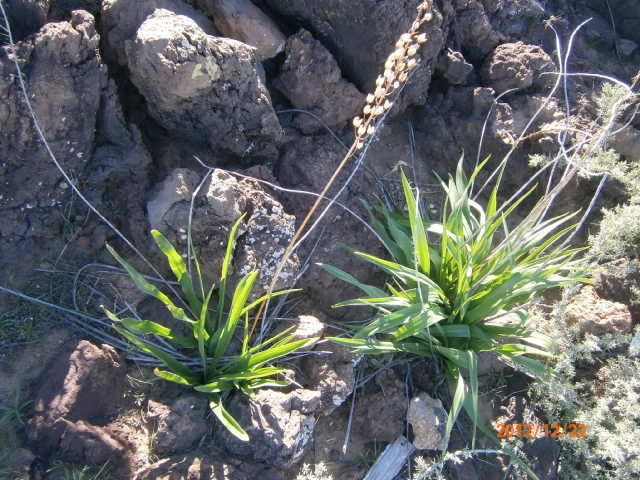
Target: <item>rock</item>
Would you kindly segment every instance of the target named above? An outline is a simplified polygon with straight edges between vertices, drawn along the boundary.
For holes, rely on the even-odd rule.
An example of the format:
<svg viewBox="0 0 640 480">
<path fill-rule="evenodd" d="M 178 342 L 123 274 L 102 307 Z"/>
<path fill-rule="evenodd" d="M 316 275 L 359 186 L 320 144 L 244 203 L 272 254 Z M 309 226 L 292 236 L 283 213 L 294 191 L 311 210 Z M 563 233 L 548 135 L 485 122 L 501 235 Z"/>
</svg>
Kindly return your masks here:
<svg viewBox="0 0 640 480">
<path fill-rule="evenodd" d="M 233 270 L 238 278 L 256 269 L 261 272 L 252 298 L 256 298 L 271 282 L 277 265 L 294 233 L 295 219 L 286 213 L 281 204 L 268 194 L 255 182 L 248 180 L 239 180 L 222 170 L 216 169 L 201 189 L 195 202 L 191 228 L 194 247 L 203 266 L 202 270 L 212 276 L 211 281 L 216 281 L 224 258 L 230 228 L 242 214 L 246 213 L 245 220 L 239 231 L 240 237 L 236 246 Z M 150 224 L 164 233 L 179 251 L 186 252 L 186 245 L 190 200 L 199 180 L 191 170 L 177 169 L 172 172 L 159 187 L 147 206 Z M 300 268 L 297 256 L 293 255 L 287 262 L 276 284 L 277 290 L 291 287 Z"/>
<path fill-rule="evenodd" d="M 112 437 L 104 428 L 97 426 L 105 423 L 105 419 L 116 410 L 123 397 L 126 380 L 126 367 L 116 351 L 110 345 L 96 346 L 82 339 L 70 354 L 59 356 L 53 363 L 40 382 L 40 387 L 35 396 L 33 417 L 29 423 L 27 431 L 29 441 L 37 454 L 45 457 L 55 452 L 57 457 L 68 461 L 100 464 L 108 460 L 117 461 L 116 466 L 124 465 L 127 447 L 120 441 Z"/>
<path fill-rule="evenodd" d="M 15 42 L 24 40 L 28 36 L 37 32 L 46 22 L 51 0 L 7 0 L 3 5 L 8 18 L 12 33 Z M 4 38 L 0 38 L 0 45 L 4 45 Z M 4 28 L 4 19 L 1 20 Z"/>
<path fill-rule="evenodd" d="M 358 399 L 353 424 L 363 437 L 373 441 L 392 442 L 405 433 L 405 423 L 408 401 L 405 392 L 405 385 L 392 370 L 386 370 L 375 376 L 375 382 L 380 388 L 380 392 L 368 393 Z"/>
<path fill-rule="evenodd" d="M 20 290 L 34 269 L 45 259 L 55 259 L 63 249 L 65 241 L 61 233 L 66 222 L 59 210 L 70 203 L 70 187 L 65 183 L 40 142 L 22 97 L 9 47 L 0 47 L 0 97 L 6 100 L 0 103 L 0 123 L 4 126 L 0 131 L 0 216 L 2 220 L 0 227 L 0 285 Z M 101 98 L 101 87 L 106 85 L 106 71 L 100 60 L 98 49 L 99 41 L 93 17 L 85 11 L 75 11 L 70 22 L 48 23 L 34 36 L 15 45 L 15 54 L 24 72 L 32 105 L 53 152 L 71 177 L 81 185 L 87 178 L 86 168 L 94 148 L 95 131 Z"/>
<path fill-rule="evenodd" d="M 159 456 L 164 456 L 188 452 L 209 432 L 206 417 L 209 412 L 208 404 L 205 397 L 187 394 L 181 396 L 168 406 L 152 400 L 148 401 L 147 421 L 152 424 L 151 428 L 154 433 L 154 444 L 153 449 Z"/>
<path fill-rule="evenodd" d="M 522 90 L 534 86 L 539 88 L 554 82 L 551 76 L 541 77 L 541 73 L 553 71 L 554 65 L 548 54 L 538 46 L 528 45 L 522 42 L 503 44 L 496 48 L 485 61 L 480 72 L 481 79 L 485 85 L 494 89 L 496 93 L 500 94 L 510 89 Z"/>
<path fill-rule="evenodd" d="M 229 408 L 231 412 L 247 432 L 250 438 L 249 443 L 239 440 L 224 428 L 220 428 L 216 434 L 218 440 L 230 455 L 244 461 L 282 468 L 287 468 L 301 458 L 305 448 L 313 436 L 315 421 L 314 414 L 320 405 L 320 393 L 315 391 L 300 389 L 287 393 L 261 388 L 250 401 L 245 397 L 240 401 L 232 403 Z"/>
<path fill-rule="evenodd" d="M 165 215 L 177 204 L 183 202 L 190 202 L 194 191 L 199 183 L 199 177 L 194 171 L 187 169 L 175 169 L 156 187 L 155 192 L 148 202 L 147 207 L 148 221 L 152 229 L 162 229 Z"/>
<path fill-rule="evenodd" d="M 492 26 L 489 18 L 484 8 L 480 2 L 476 0 L 468 0 L 464 5 L 456 14 L 455 21 L 453 28 L 453 34 L 457 42 L 462 48 L 462 53 L 473 62 L 478 62 L 483 60 L 485 56 L 491 52 L 502 40 L 502 35 L 494 30 Z"/>
<path fill-rule="evenodd" d="M 132 478 L 136 480 L 250 480 L 254 479 L 267 480 L 284 480 L 284 476 L 279 472 L 250 465 L 244 465 L 230 462 L 226 463 L 212 456 L 207 452 L 197 452 L 187 455 L 170 457 L 144 467 Z"/>
<path fill-rule="evenodd" d="M 442 54 L 438 63 L 438 69 L 449 83 L 453 85 L 462 85 L 467 84 L 468 80 L 474 69 L 473 65 L 467 62 L 462 54 L 462 53 L 449 49 Z"/>
<path fill-rule="evenodd" d="M 352 392 L 355 385 L 355 374 L 354 369 L 356 362 L 356 358 L 347 347 L 332 343 L 324 343 L 316 347 L 316 350 L 330 353 L 327 355 L 303 357 L 302 368 L 309 385 L 315 385 L 316 390 L 320 393 L 321 408 L 323 415 L 329 415 L 344 402 Z"/>
<path fill-rule="evenodd" d="M 285 35 L 281 32 L 275 22 L 249 0 L 196 0 L 195 5 L 209 15 L 214 20 L 215 26 L 222 36 L 237 40 L 256 48 L 256 53 L 262 61 L 276 56 L 284 50 L 286 39 Z"/>
<path fill-rule="evenodd" d="M 274 11 L 286 17 L 294 19 L 301 25 L 308 25 L 311 33 L 327 47 L 335 56 L 346 78 L 350 79 L 363 92 L 373 91 L 377 76 L 383 72 L 385 62 L 400 35 L 408 30 L 416 18 L 417 8 L 421 0 L 402 2 L 394 0 L 357 0 L 346 2 L 342 0 L 328 0 L 321 2 L 314 0 L 266 0 L 266 4 Z M 407 105 L 420 105 L 425 103 L 434 62 L 443 45 L 446 27 L 443 23 L 443 16 L 435 6 L 433 20 L 422 27 L 430 40 L 421 47 L 419 55 L 422 64 L 415 70 L 409 83 L 396 107 L 396 113 L 400 113 Z"/>
<path fill-rule="evenodd" d="M 82 340 L 77 345 L 71 355 L 59 357 L 47 373 L 41 384 L 34 403 L 34 416 L 33 427 L 45 423 L 51 423 L 63 417 L 71 420 L 88 419 L 104 416 L 113 411 L 124 393 L 126 369 L 123 361 L 113 347 L 106 345 L 99 347 Z"/>
<path fill-rule="evenodd" d="M 119 101 L 116 84 L 112 79 L 102 91 L 101 108 L 98 114 L 96 129 L 97 133 L 96 146 L 88 168 L 89 173 L 86 181 L 85 194 L 94 205 L 108 205 L 110 211 L 125 212 L 127 214 L 116 219 L 116 224 L 135 245 L 143 245 L 148 236 L 149 229 L 144 204 L 149 184 L 152 160 L 143 140 L 141 130 L 134 124 L 126 121 Z M 88 244 L 101 251 L 107 239 L 106 227 L 102 223 L 85 235 Z"/>
<path fill-rule="evenodd" d="M 442 446 L 447 418 L 447 413 L 443 408 L 440 400 L 431 398 L 427 393 L 420 393 L 412 398 L 409 407 L 407 415 L 407 420 L 411 425 L 413 430 L 414 436 L 413 444 L 417 449 L 442 450 Z"/>
<path fill-rule="evenodd" d="M 364 95 L 352 84 L 342 77 L 342 73 L 336 61 L 329 51 L 307 31 L 303 29 L 287 39 L 286 59 L 279 76 L 275 79 L 274 84 L 291 102 L 295 108 L 307 110 L 319 117 L 330 127 L 335 129 L 352 120 L 361 110 L 364 104 Z M 306 133 L 316 132 L 324 129 L 321 123 L 309 116 L 302 114 L 296 118 L 296 124 Z"/>
<path fill-rule="evenodd" d="M 157 9 L 164 9 L 191 18 L 206 34 L 214 34 L 215 30 L 211 21 L 204 15 L 182 0 L 102 0 L 101 15 L 102 22 L 101 33 L 104 38 L 104 50 L 105 58 L 122 66 L 127 66 L 127 59 L 125 51 L 126 42 L 133 40 L 137 31 L 147 17 Z"/>
<path fill-rule="evenodd" d="M 277 154 L 276 145 L 281 135 L 281 128 L 264 83 L 262 68 L 252 48 L 237 41 L 209 36 L 190 18 L 165 10 L 157 10 L 140 26 L 133 41 L 125 43 L 131 79 L 147 102 L 150 114 L 162 126 L 177 136 L 209 144 L 212 148 L 229 152 L 239 156 L 255 156 L 270 158 Z"/>
<path fill-rule="evenodd" d="M 317 317 L 310 315 L 298 315 L 296 319 L 295 327 L 290 334 L 295 336 L 294 340 L 301 340 L 315 338 L 318 340 L 309 344 L 305 348 L 308 350 L 312 349 L 323 337 L 327 325 L 321 321 Z"/>
<path fill-rule="evenodd" d="M 637 292 L 640 287 L 640 265 L 637 260 L 631 261 L 626 258 L 621 258 L 617 260 L 603 264 L 594 277 L 594 287 L 599 297 L 628 306 L 633 318 L 636 323 L 640 320 L 640 304 L 638 303 Z"/>
<path fill-rule="evenodd" d="M 109 461 L 116 468 L 120 470 L 127 470 L 129 446 L 110 434 L 105 428 L 80 420 L 74 422 L 63 419 L 56 422 L 55 428 L 62 433 L 53 452 L 59 458 L 69 462 L 92 465 L 102 465 Z M 42 451 L 39 446 L 35 451 Z"/>
<path fill-rule="evenodd" d="M 629 308 L 625 305 L 600 298 L 593 286 L 585 286 L 581 290 L 571 301 L 565 311 L 565 322 L 570 325 L 578 324 L 581 333 L 601 336 L 606 334 L 627 333 L 631 331 L 633 324 Z"/>
</svg>

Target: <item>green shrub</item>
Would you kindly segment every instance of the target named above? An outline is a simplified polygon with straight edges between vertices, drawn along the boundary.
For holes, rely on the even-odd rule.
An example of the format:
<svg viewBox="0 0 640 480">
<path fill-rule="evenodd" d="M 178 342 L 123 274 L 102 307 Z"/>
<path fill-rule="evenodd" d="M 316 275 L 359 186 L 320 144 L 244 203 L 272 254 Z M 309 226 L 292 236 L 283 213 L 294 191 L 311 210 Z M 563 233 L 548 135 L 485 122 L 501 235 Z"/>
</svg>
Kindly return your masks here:
<svg viewBox="0 0 640 480">
<path fill-rule="evenodd" d="M 362 354 L 381 354 L 395 352 L 437 356 L 443 360 L 454 395 L 447 423 L 444 444 L 446 448 L 453 425 L 461 409 L 465 409 L 473 421 L 474 441 L 476 425 L 495 437 L 478 419 L 478 400 L 477 353 L 483 351 L 491 351 L 537 376 L 550 372 L 542 363 L 525 355 L 549 356 L 550 340 L 530 328 L 526 312 L 521 306 L 547 289 L 574 283 L 582 278 L 581 260 L 574 258 L 581 249 L 565 249 L 561 243 L 576 226 L 567 224 L 574 215 L 568 214 L 546 220 L 541 219 L 549 198 L 542 197 L 528 216 L 511 230 L 506 222 L 509 216 L 534 190 L 529 190 L 510 204 L 497 205 L 501 171 L 485 208 L 471 198 L 475 179 L 483 165 L 479 166 L 468 180 L 464 175 L 461 161 L 455 174 L 447 183 L 440 181 L 446 197 L 440 221 L 425 221 L 420 214 L 418 203 L 403 173 L 402 182 L 408 212 L 392 211 L 380 205 L 370 212 L 371 223 L 393 260 L 387 260 L 359 252 L 354 254 L 375 265 L 392 277 L 385 290 L 361 283 L 351 275 L 331 266 L 322 266 L 329 272 L 361 289 L 367 296 L 341 303 L 335 306 L 373 306 L 378 312 L 371 322 L 355 330 L 352 338 L 332 339 Z M 463 369 L 468 371 L 468 385 L 461 373 Z M 439 242 L 429 242 L 429 236 L 437 238 Z"/>
<path fill-rule="evenodd" d="M 554 367 L 556 374 L 552 382 L 537 382 L 532 385 L 532 395 L 537 404 L 545 414 L 549 423 L 584 423 L 587 428 L 585 438 L 566 438 L 560 443 L 561 453 L 560 462 L 563 480 L 628 480 L 640 478 L 640 445 L 635 438 L 640 421 L 640 411 L 638 407 L 640 400 L 640 359 L 637 351 L 633 352 L 631 346 L 633 335 L 610 334 L 599 338 L 589 334 L 580 338 L 574 326 L 568 328 L 561 319 L 562 311 L 561 307 L 541 325 L 549 334 L 558 338 L 559 355 Z M 640 329 L 636 329 L 635 338 L 640 337 Z"/>
<path fill-rule="evenodd" d="M 611 210 L 605 210 L 603 218 L 600 225 L 600 229 L 599 233 L 590 239 L 591 249 L 590 253 L 596 260 L 603 261 L 611 260 L 622 257 L 628 257 L 632 259 L 640 259 L 640 205 L 636 204 L 630 204 L 623 206 L 619 206 Z"/>
<path fill-rule="evenodd" d="M 198 261 L 194 258 L 195 268 L 195 281 L 182 258 L 168 240 L 157 230 L 152 231 L 152 235 L 160 250 L 164 253 L 185 297 L 185 309 L 179 307 L 164 293 L 148 281 L 109 246 L 108 250 L 126 270 L 139 289 L 163 302 L 174 319 L 187 326 L 192 335 L 185 337 L 177 335 L 168 327 L 152 321 L 118 317 L 105 309 L 109 318 L 120 325 L 113 327 L 132 344 L 140 350 L 151 355 L 165 365 L 168 370 L 156 369 L 154 373 L 162 379 L 190 387 L 209 396 L 211 410 L 229 431 L 242 440 L 248 441 L 249 436 L 223 406 L 222 395 L 237 389 L 250 396 L 254 390 L 266 386 L 286 386 L 290 382 L 274 379 L 285 369 L 269 366 L 271 362 L 307 345 L 317 339 L 293 340 L 293 335 L 287 336 L 289 329 L 255 346 L 250 346 L 249 313 L 263 301 L 292 291 L 275 292 L 248 303 L 252 288 L 258 275 L 257 271 L 250 272 L 238 282 L 228 306 L 226 297 L 228 278 L 236 232 L 243 216 L 232 227 L 218 285 L 205 289 Z M 193 351 L 199 363 L 199 368 L 193 368 L 171 354 L 145 340 L 148 335 L 154 335 L 189 353 Z M 241 319 L 244 325 L 239 353 L 231 350 L 233 339 Z"/>
</svg>

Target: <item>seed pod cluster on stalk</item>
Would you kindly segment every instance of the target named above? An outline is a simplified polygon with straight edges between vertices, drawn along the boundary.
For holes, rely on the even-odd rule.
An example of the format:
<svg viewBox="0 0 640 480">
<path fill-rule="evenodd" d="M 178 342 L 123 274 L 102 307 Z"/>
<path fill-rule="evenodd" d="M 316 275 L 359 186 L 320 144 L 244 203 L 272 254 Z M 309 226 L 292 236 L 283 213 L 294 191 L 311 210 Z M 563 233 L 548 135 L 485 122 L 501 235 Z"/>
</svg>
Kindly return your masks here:
<svg viewBox="0 0 640 480">
<path fill-rule="evenodd" d="M 384 72 L 376 78 L 376 89 L 366 97 L 366 103 L 363 109 L 362 116 L 355 117 L 353 121 L 356 137 L 356 145 L 358 149 L 363 148 L 366 139 L 375 133 L 375 121 L 394 105 L 390 99 L 401 87 L 407 81 L 409 74 L 418 64 L 417 54 L 421 45 L 428 41 L 426 34 L 418 32 L 423 24 L 430 22 L 433 17 L 431 12 L 432 0 L 428 0 L 418 6 L 418 14 L 410 29 L 400 37 L 395 46 L 395 50 L 388 56 L 384 66 Z"/>
</svg>

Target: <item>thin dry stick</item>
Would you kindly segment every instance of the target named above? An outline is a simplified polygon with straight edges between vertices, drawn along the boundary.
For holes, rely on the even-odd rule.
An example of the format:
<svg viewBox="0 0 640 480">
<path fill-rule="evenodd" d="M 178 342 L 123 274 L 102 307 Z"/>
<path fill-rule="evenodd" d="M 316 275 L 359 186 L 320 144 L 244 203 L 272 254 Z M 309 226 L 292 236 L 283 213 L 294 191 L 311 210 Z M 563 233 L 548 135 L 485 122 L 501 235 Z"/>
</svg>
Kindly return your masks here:
<svg viewBox="0 0 640 480">
<path fill-rule="evenodd" d="M 421 45 L 427 41 L 426 34 L 420 34 L 419 30 L 424 23 L 431 21 L 432 17 L 431 8 L 431 0 L 426 0 L 417 7 L 418 12 L 416 18 L 408 32 L 403 34 L 395 45 L 396 49 L 390 55 L 385 63 L 385 70 L 376 80 L 376 90 L 367 96 L 362 118 L 357 116 L 353 122 L 355 128 L 356 138 L 324 187 L 298 228 L 283 255 L 276 269 L 268 289 L 268 294 L 271 294 L 283 269 L 290 257 L 307 225 L 316 212 L 324 198 L 350 159 L 365 146 L 365 141 L 375 133 L 376 120 L 390 110 L 393 104 L 390 99 L 406 82 L 411 71 L 418 65 L 418 61 L 415 57 Z M 250 332 L 251 336 L 268 306 L 268 299 L 261 304 L 255 317 Z"/>
</svg>

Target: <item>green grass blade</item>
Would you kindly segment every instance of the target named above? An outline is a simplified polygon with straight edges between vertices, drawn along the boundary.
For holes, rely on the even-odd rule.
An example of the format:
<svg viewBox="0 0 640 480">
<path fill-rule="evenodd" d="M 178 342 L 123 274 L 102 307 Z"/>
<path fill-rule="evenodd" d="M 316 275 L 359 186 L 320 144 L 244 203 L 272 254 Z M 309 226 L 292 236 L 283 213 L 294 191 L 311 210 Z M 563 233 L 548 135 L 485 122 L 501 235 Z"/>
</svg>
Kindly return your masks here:
<svg viewBox="0 0 640 480">
<path fill-rule="evenodd" d="M 258 271 L 254 271 L 241 279 L 237 285 L 232 299 L 231 306 L 225 325 L 215 334 L 211 338 L 214 343 L 210 346 L 210 350 L 215 346 L 213 358 L 214 368 L 225 353 L 231 341 L 239 319 L 240 319 L 248 298 L 258 275 Z"/>
<path fill-rule="evenodd" d="M 233 381 L 227 380 L 223 381 L 216 379 L 204 384 L 195 386 L 194 389 L 199 392 L 204 393 L 220 393 L 234 390 L 236 387 Z"/>
<path fill-rule="evenodd" d="M 473 429 L 472 434 L 472 449 L 476 448 L 475 447 L 476 432 L 478 423 L 478 393 L 479 389 L 478 384 L 478 379 L 477 356 L 475 352 L 471 351 L 467 351 L 468 361 L 468 369 L 471 391 L 470 399 L 471 405 L 470 412 L 470 416 L 472 420 Z"/>
<path fill-rule="evenodd" d="M 459 370 L 455 367 L 449 365 L 450 375 L 450 381 L 452 385 L 455 381 L 455 389 L 451 408 L 449 412 L 445 429 L 445 434 L 443 439 L 442 448 L 445 452 L 448 448 L 449 441 L 453 427 L 465 400 L 466 394 L 466 388 L 464 380 Z"/>
<path fill-rule="evenodd" d="M 160 300 L 168 309 L 174 318 L 191 324 L 195 322 L 188 318 L 183 309 L 178 307 L 162 292 L 154 285 L 149 282 L 117 253 L 111 246 L 107 244 L 106 248 L 121 266 L 126 270 L 136 286 L 143 292 Z"/>
<path fill-rule="evenodd" d="M 175 373 L 167 371 L 160 370 L 159 368 L 154 369 L 154 374 L 160 378 L 164 379 L 164 380 L 183 385 L 188 386 L 192 385 L 189 380 Z"/>
<path fill-rule="evenodd" d="M 423 221 L 416 203 L 416 200 L 406 177 L 402 171 L 401 175 L 404 194 L 408 209 L 410 225 L 412 233 L 414 252 L 422 272 L 426 274 L 430 273 L 430 260 L 427 236 Z"/>
<path fill-rule="evenodd" d="M 267 387 L 277 387 L 275 388 L 283 387 L 287 387 L 292 383 L 285 380 L 259 379 L 258 380 L 254 380 L 247 382 L 247 386 L 252 389 L 255 389 Z"/>
<path fill-rule="evenodd" d="M 176 374 L 188 380 L 190 384 L 198 384 L 198 376 L 187 367 L 167 353 L 152 346 L 143 341 L 125 329 L 115 326 L 113 328 L 121 335 L 124 337 L 132 344 L 140 350 L 153 356 L 167 366 L 167 368 Z"/>
<path fill-rule="evenodd" d="M 248 367 L 253 368 L 258 367 L 275 360 L 304 347 L 318 340 L 317 338 L 313 338 L 309 339 L 304 339 L 277 345 L 249 356 L 248 363 Z"/>
<path fill-rule="evenodd" d="M 217 320 L 215 327 L 216 330 L 220 328 L 223 321 L 225 301 L 226 299 L 226 291 L 229 269 L 231 264 L 233 253 L 235 247 L 236 233 L 245 216 L 243 213 L 235 223 L 231 229 L 228 239 L 225 256 L 222 265 L 218 295 Z"/>
<path fill-rule="evenodd" d="M 195 293 L 193 283 L 183 259 L 168 239 L 158 230 L 152 230 L 151 233 L 154 240 L 158 247 L 166 257 L 170 267 L 174 275 L 180 284 L 182 290 L 185 295 L 194 315 L 201 310 L 201 303 L 198 299 Z"/>
<path fill-rule="evenodd" d="M 197 344 L 191 339 L 184 337 L 174 335 L 171 329 L 152 321 L 140 320 L 132 318 L 119 318 L 114 314 L 105 308 L 104 309 L 105 313 L 110 320 L 116 322 L 120 323 L 131 332 L 137 335 L 156 335 L 160 337 L 165 338 L 181 346 L 188 348 L 196 348 Z"/>
<path fill-rule="evenodd" d="M 361 283 L 351 275 L 336 267 L 327 264 L 317 263 L 318 266 L 333 276 L 350 284 L 355 286 L 371 297 L 383 297 L 387 294 L 382 290 L 373 286 Z"/>
<path fill-rule="evenodd" d="M 232 415 L 225 409 L 219 396 L 213 396 L 210 402 L 210 407 L 212 411 L 220 421 L 228 430 L 231 433 L 240 440 L 245 442 L 249 441 L 249 436 Z"/>
<path fill-rule="evenodd" d="M 207 348 L 207 342 L 210 340 L 209 335 L 206 329 L 209 311 L 208 310 L 210 301 L 214 290 L 214 286 L 212 286 L 209 291 L 201 307 L 201 308 L 197 324 L 194 331 L 198 344 L 198 349 L 203 370 L 204 379 L 208 378 L 208 374 L 207 367 L 208 363 Z"/>
</svg>

